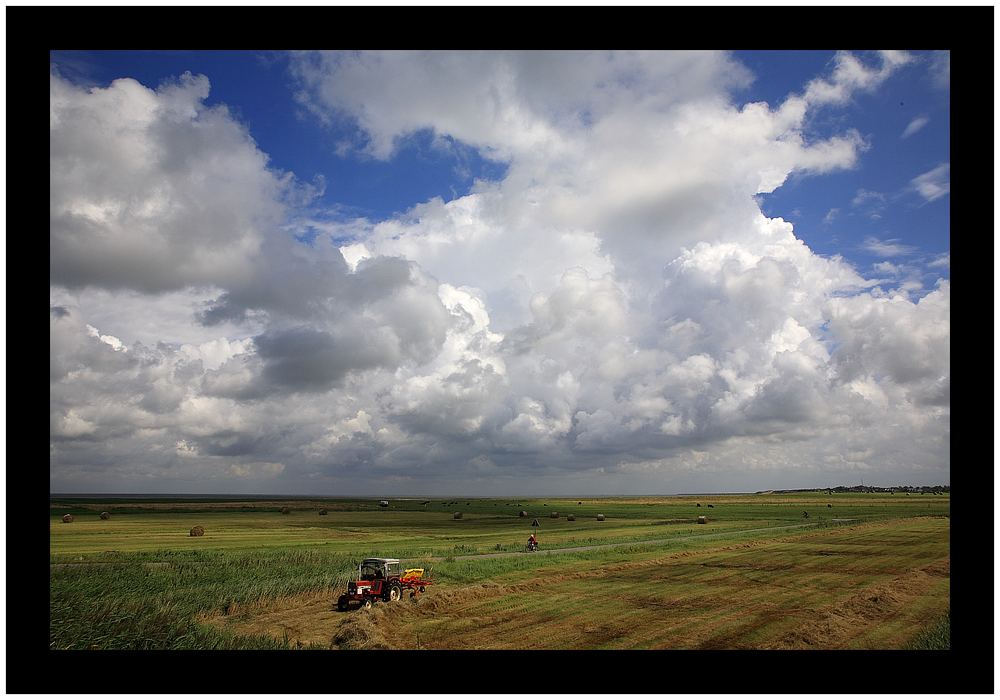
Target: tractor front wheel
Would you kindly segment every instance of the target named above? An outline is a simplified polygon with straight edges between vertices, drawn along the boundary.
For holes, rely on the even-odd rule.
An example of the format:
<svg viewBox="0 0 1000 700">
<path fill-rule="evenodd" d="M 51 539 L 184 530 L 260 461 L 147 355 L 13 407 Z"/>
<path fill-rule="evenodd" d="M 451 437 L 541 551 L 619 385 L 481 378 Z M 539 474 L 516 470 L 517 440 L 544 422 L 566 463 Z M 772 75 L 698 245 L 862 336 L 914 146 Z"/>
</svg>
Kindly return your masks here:
<svg viewBox="0 0 1000 700">
<path fill-rule="evenodd" d="M 348 600 L 346 596 L 341 596 L 338 600 L 337 609 L 342 612 L 346 611 L 348 608 Z"/>
<path fill-rule="evenodd" d="M 371 598 L 366 598 L 362 604 L 362 608 L 368 609 L 372 608 L 373 602 Z"/>
</svg>

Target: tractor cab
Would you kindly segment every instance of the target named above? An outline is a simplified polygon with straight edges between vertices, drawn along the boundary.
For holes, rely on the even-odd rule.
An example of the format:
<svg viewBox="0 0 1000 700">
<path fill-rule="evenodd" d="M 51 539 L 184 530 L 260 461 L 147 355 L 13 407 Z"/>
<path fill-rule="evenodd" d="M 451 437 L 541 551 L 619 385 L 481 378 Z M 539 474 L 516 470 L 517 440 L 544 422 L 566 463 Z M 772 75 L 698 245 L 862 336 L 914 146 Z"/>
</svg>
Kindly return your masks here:
<svg viewBox="0 0 1000 700">
<path fill-rule="evenodd" d="M 359 566 L 359 580 L 364 581 L 387 580 L 395 578 L 399 578 L 402 573 L 400 562 L 398 559 L 377 558 L 370 558 L 363 560 Z"/>
</svg>

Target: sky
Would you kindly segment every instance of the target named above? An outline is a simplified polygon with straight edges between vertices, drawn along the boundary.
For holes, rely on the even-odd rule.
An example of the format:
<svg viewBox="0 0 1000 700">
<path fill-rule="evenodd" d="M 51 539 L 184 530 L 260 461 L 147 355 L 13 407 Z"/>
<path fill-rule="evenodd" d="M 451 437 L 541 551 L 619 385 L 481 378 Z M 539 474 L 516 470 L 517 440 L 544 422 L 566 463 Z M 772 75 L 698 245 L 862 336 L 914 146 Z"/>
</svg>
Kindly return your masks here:
<svg viewBox="0 0 1000 700">
<path fill-rule="evenodd" d="M 354 495 L 588 495 L 726 492 L 863 484 L 944 484 L 950 481 L 950 54 L 897 51 L 409 52 L 51 52 L 50 61 L 50 487 L 51 492 Z"/>
</svg>

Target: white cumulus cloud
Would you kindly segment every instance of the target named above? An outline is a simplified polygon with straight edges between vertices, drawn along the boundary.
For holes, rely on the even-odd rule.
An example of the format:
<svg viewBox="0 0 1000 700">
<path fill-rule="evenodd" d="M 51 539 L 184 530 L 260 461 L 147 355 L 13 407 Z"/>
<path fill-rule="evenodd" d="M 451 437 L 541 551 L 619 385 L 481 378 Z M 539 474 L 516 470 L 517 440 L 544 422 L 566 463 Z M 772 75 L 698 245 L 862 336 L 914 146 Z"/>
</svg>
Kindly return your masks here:
<svg viewBox="0 0 1000 700">
<path fill-rule="evenodd" d="M 948 468 L 950 289 L 946 280 L 921 297 L 904 266 L 885 260 L 872 269 L 899 285 L 884 289 L 839 257 L 819 256 L 798 237 L 792 223 L 763 215 L 755 196 L 780 188 L 794 172 L 816 175 L 856 167 L 867 143 L 850 125 L 823 139 L 808 135 L 811 116 L 878 88 L 911 59 L 905 53 L 837 54 L 829 70 L 778 104 L 740 103 L 734 96 L 753 76 L 731 56 L 720 52 L 354 52 L 297 54 L 292 62 L 298 102 L 323 123 L 349 121 L 363 136 L 343 149 L 390 162 L 408 137 L 421 129 L 466 145 L 506 165 L 505 175 L 450 200 L 433 198 L 385 220 L 342 220 L 296 209 L 312 194 L 292 176 L 272 169 L 249 133 L 223 106 L 207 107 L 208 79 L 190 75 L 151 91 L 130 78 L 88 90 L 51 76 L 51 161 L 50 426 L 52 483 L 65 486 L 156 483 L 170 491 L 228 479 L 236 487 L 262 479 L 290 492 L 373 492 L 390 483 L 414 493 L 483 489 L 511 493 L 521 488 L 614 491 L 619 484 L 664 490 L 694 474 L 712 474 L 723 483 L 764 486 L 779 479 L 825 483 L 864 468 L 899 476 Z M 939 168 L 914 179 L 913 187 L 930 201 L 948 191 Z M 899 239 L 868 238 L 863 247 L 887 259 L 914 252 Z M 884 205 L 882 194 L 859 190 L 853 207 Z M 308 246 L 294 238 L 305 227 L 316 236 Z"/>
<path fill-rule="evenodd" d="M 921 116 L 916 117 L 909 123 L 900 136 L 901 139 L 906 139 L 924 128 L 930 121 L 929 117 L 921 115 Z"/>
<path fill-rule="evenodd" d="M 934 201 L 950 193 L 950 163 L 944 163 L 912 179 L 911 185 L 927 202 Z"/>
</svg>

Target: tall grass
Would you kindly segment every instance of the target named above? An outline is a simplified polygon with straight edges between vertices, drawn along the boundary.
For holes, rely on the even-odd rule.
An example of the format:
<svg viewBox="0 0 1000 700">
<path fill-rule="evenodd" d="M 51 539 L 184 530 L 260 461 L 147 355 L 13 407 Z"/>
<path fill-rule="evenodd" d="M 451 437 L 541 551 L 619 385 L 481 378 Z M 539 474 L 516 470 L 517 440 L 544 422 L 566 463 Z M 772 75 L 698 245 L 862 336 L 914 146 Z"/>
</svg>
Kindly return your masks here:
<svg viewBox="0 0 1000 700">
<path fill-rule="evenodd" d="M 50 649 L 204 649 L 285 648 L 286 644 L 266 637 L 241 637 L 195 624 L 194 617 L 200 613 L 252 605 L 270 599 L 311 591 L 330 590 L 331 602 L 345 588 L 359 556 L 298 550 L 264 550 L 248 553 L 205 551 L 163 551 L 134 554 L 108 553 L 84 560 L 53 557 L 50 578 Z"/>
<path fill-rule="evenodd" d="M 910 645 L 910 649 L 925 650 L 950 650 L 950 610 L 949 613 L 925 630 L 913 640 Z"/>
</svg>

